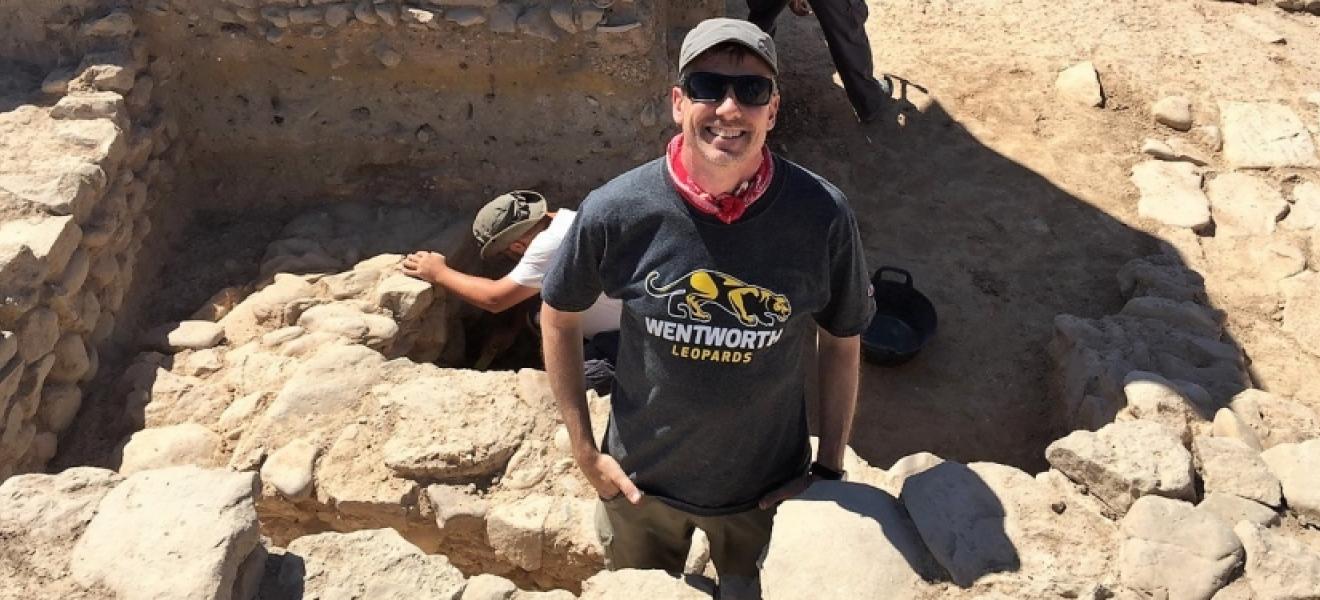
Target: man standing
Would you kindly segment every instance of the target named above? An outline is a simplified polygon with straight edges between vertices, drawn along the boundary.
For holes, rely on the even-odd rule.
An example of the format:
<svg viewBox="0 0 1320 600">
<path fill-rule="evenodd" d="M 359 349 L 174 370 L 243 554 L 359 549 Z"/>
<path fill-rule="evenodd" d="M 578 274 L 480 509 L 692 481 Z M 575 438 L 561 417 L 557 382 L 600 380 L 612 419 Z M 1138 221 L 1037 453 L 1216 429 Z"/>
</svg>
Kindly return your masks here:
<svg viewBox="0 0 1320 600">
<path fill-rule="evenodd" d="M 873 72 L 873 58 L 865 26 L 869 10 L 864 0 L 747 0 L 749 11 L 748 19 L 773 36 L 775 29 L 775 21 L 786 5 L 798 16 L 807 16 L 814 12 L 817 16 L 830 53 L 846 92 L 859 120 L 864 123 L 870 123 L 881 117 L 891 101 L 892 85 L 888 77 L 878 81 Z"/>
<path fill-rule="evenodd" d="M 770 153 L 765 142 L 779 110 L 776 54 L 771 37 L 747 21 L 714 18 L 701 23 L 685 37 L 679 60 L 680 82 L 671 89 L 672 114 L 682 132 L 670 142 L 666 155 L 618 177 L 588 195 L 543 284 L 542 328 L 547 371 L 569 434 L 576 462 L 602 498 L 597 520 L 609 567 L 681 570 L 694 527 L 707 533 L 724 598 L 755 594 L 756 563 L 769 538 L 774 506 L 821 478 L 839 479 L 857 394 L 860 335 L 873 314 L 862 247 L 853 214 L 840 191 L 813 173 Z M 604 448 L 595 447 L 577 364 L 582 311 L 601 293 L 623 301 L 620 350 Z M 804 345 L 814 339 L 818 345 L 820 446 L 815 464 L 811 462 L 805 402 Z"/>
</svg>

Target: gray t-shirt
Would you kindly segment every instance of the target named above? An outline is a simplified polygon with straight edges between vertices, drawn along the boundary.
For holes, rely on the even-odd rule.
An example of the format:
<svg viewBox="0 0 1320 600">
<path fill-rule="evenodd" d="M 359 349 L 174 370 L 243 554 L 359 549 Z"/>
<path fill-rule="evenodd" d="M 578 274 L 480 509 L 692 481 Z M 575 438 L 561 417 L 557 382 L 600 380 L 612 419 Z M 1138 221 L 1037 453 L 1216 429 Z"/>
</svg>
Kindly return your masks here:
<svg viewBox="0 0 1320 600">
<path fill-rule="evenodd" d="M 803 472 L 810 460 L 804 389 L 803 347 L 819 326 L 839 337 L 861 334 L 875 311 L 856 220 L 842 193 L 823 179 L 788 161 L 776 157 L 775 177 L 765 194 L 737 221 L 728 225 L 691 209 L 672 187 L 661 158 L 619 176 L 587 196 L 543 283 L 542 300 L 560 311 L 583 311 L 602 293 L 622 301 L 621 338 L 605 448 L 642 490 L 692 514 L 726 514 L 749 509 L 767 492 Z"/>
</svg>

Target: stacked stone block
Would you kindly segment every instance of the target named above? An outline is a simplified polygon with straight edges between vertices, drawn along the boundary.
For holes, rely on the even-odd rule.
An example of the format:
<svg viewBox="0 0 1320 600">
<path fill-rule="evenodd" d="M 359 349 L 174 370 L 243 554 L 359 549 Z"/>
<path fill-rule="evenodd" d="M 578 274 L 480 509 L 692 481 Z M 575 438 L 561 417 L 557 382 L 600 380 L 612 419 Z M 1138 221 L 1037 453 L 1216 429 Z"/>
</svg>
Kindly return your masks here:
<svg viewBox="0 0 1320 600">
<path fill-rule="evenodd" d="M 0 337 L 0 478 L 42 469 L 57 451 L 59 435 L 70 426 L 81 404 L 84 388 L 96 373 L 133 278 L 138 253 L 151 225 L 146 212 L 153 190 L 171 177 L 165 154 L 171 149 L 173 131 L 153 109 L 145 46 L 136 41 L 134 21 L 125 9 L 100 9 L 70 2 L 47 29 L 77 38 L 71 45 L 86 51 L 80 56 L 68 56 L 64 64 L 34 65 L 48 71 L 43 83 L 18 99 L 17 107 L 0 115 L 5 141 L 0 144 Z"/>
</svg>

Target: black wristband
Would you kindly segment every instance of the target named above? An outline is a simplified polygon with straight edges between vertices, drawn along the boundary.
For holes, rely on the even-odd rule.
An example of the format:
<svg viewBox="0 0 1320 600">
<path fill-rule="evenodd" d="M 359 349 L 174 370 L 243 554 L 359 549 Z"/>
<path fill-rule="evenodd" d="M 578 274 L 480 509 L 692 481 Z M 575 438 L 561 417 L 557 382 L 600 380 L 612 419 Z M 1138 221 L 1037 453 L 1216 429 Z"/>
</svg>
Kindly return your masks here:
<svg viewBox="0 0 1320 600">
<path fill-rule="evenodd" d="M 836 481 L 842 480 L 846 474 L 846 471 L 837 471 L 818 462 L 813 462 L 809 469 L 809 474 L 818 477 L 823 480 Z"/>
</svg>

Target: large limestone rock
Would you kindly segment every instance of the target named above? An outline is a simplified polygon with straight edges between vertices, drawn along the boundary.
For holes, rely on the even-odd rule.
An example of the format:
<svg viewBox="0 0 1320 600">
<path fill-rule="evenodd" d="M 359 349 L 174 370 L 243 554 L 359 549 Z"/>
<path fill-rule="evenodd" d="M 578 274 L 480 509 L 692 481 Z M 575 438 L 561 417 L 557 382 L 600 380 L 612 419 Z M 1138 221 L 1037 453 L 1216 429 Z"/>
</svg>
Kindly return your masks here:
<svg viewBox="0 0 1320 600">
<path fill-rule="evenodd" d="M 1084 485 L 1110 509 L 1109 516 L 1122 516 L 1137 498 L 1148 495 L 1190 500 L 1194 498 L 1192 457 L 1173 434 L 1157 423 L 1138 421 L 1109 424 L 1096 432 L 1076 431 L 1046 447 L 1046 457 L 1050 464 L 1073 480 Z"/>
<path fill-rule="evenodd" d="M 205 427 L 192 422 L 164 427 L 145 429 L 134 433 L 123 449 L 123 458 L 119 470 L 125 476 L 141 471 L 174 466 L 191 465 L 210 467 L 218 466 L 218 454 L 221 444 L 220 436 Z"/>
<path fill-rule="evenodd" d="M 1300 118 L 1289 108 L 1280 104 L 1233 102 L 1220 102 L 1221 127 L 1224 137 L 1224 153 L 1231 166 L 1238 168 L 1315 167 L 1320 166 L 1313 140 Z"/>
<path fill-rule="evenodd" d="M 4 541 L 0 553 L 0 598 L 61 598 L 78 597 L 84 587 L 74 583 L 68 575 L 69 558 L 74 545 L 96 513 L 102 498 L 123 480 L 119 475 L 109 470 L 79 466 L 56 475 L 32 474 L 14 476 L 0 484 L 0 540 Z"/>
<path fill-rule="evenodd" d="M 1289 508 L 1305 520 L 1320 526 L 1320 467 L 1320 438 L 1301 443 L 1277 445 L 1260 454 L 1271 471 L 1280 481 L 1284 499 Z"/>
<path fill-rule="evenodd" d="M 1271 472 L 1256 450 L 1234 439 L 1201 436 L 1195 439 L 1194 451 L 1197 467 L 1204 482 L 1204 488 L 1207 493 L 1225 493 L 1251 500 L 1273 507 L 1280 507 L 1281 497 L 1279 481 Z"/>
<path fill-rule="evenodd" d="M 1240 522 L 1234 529 L 1246 551 L 1245 578 L 1256 600 L 1299 600 L 1320 598 L 1320 549 L 1289 537 L 1279 530 L 1269 529 L 1247 522 Z"/>
<path fill-rule="evenodd" d="M 1265 448 L 1285 443 L 1298 443 L 1314 438 L 1320 438 L 1320 413 L 1309 407 L 1287 398 L 1258 389 L 1249 389 L 1241 392 L 1231 400 L 1231 408 L 1256 434 Z"/>
<path fill-rule="evenodd" d="M 1308 230 L 1320 227 L 1320 184 L 1312 181 L 1307 181 L 1299 184 L 1293 189 L 1293 204 L 1287 216 L 1280 224 L 1286 229 L 1297 230 Z"/>
<path fill-rule="evenodd" d="M 663 571 L 626 569 L 619 571 L 605 571 L 593 576 L 584 582 L 580 600 L 653 600 L 661 598 L 676 600 L 711 600 L 715 591 L 708 580 L 695 577 L 676 578 Z"/>
<path fill-rule="evenodd" d="M 170 352 L 176 352 L 184 350 L 200 350 L 214 347 L 224 339 L 225 332 L 223 326 L 217 323 L 193 320 L 166 324 L 156 328 L 143 335 L 142 342 L 151 347 Z"/>
<path fill-rule="evenodd" d="M 1283 316 L 1283 330 L 1291 334 L 1304 349 L 1314 356 L 1320 357 L 1320 290 L 1316 284 L 1292 291 L 1288 294 Z"/>
<path fill-rule="evenodd" d="M 1194 165 L 1188 163 L 1151 160 L 1133 166 L 1131 179 L 1141 192 L 1137 212 L 1142 216 L 1173 227 L 1187 228 L 1199 231 L 1208 227 L 1211 222 L 1210 201 L 1201 189 L 1202 176 Z"/>
<path fill-rule="evenodd" d="M 1209 198 L 1216 227 L 1215 235 L 1268 235 L 1274 232 L 1279 221 L 1289 211 L 1289 205 L 1280 192 L 1267 181 L 1257 176 L 1245 173 L 1232 172 L 1221 174 L 1207 184 L 1207 194 Z"/>
<path fill-rule="evenodd" d="M 1134 371 L 1125 377 L 1123 391 L 1128 403 L 1120 416 L 1160 423 L 1177 435 L 1184 446 L 1189 446 L 1196 432 L 1210 423 L 1206 414 L 1211 408 L 1211 399 L 1204 389 L 1190 382 L 1173 382 L 1158 374 L 1144 371 Z"/>
<path fill-rule="evenodd" d="M 949 461 L 906 479 L 901 498 L 927 547 L 957 585 L 967 587 L 982 581 L 993 582 L 995 588 L 1016 597 L 1041 597 L 1047 594 L 1078 595 L 1112 575 L 1112 553 L 1118 544 L 1113 523 L 1081 506 L 1066 506 L 1056 511 L 1055 490 L 1015 468 L 989 463 L 962 464 Z"/>
<path fill-rule="evenodd" d="M 1057 78 L 1055 84 L 1056 92 L 1062 100 L 1087 107 L 1102 107 L 1104 103 L 1104 97 L 1098 74 L 1092 62 L 1088 61 L 1071 66 L 1062 71 Z"/>
<path fill-rule="evenodd" d="M 1197 507 L 1198 510 L 1216 517 L 1227 527 L 1232 527 L 1240 521 L 1248 521 L 1263 526 L 1270 526 L 1277 525 L 1280 521 L 1279 514 L 1273 509 L 1257 502 L 1239 497 L 1234 495 L 1209 492 Z"/>
<path fill-rule="evenodd" d="M 258 489 L 255 474 L 210 470 L 187 466 L 136 473 L 105 496 L 88 528 L 74 548 L 70 566 L 73 577 L 84 586 L 103 585 L 123 599 L 180 599 L 229 600 L 240 577 L 239 567 L 257 547 L 260 535 L 254 501 Z"/>
<path fill-rule="evenodd" d="M 763 561 L 761 583 L 765 599 L 831 598 L 848 599 L 865 597 L 877 590 L 885 590 L 885 596 L 896 600 L 919 597 L 925 585 L 923 574 L 930 574 L 933 560 L 912 522 L 892 496 L 876 488 L 856 483 L 836 482 L 818 482 L 802 494 L 780 505 L 776 514 L 772 537 Z"/>
<path fill-rule="evenodd" d="M 1171 600 L 1208 600 L 1231 579 L 1234 570 L 1241 564 L 1243 557 L 1242 546 L 1231 530 L 1215 517 L 1195 510 L 1190 503 L 1154 496 L 1145 496 L 1136 501 L 1120 524 L 1125 537 L 1121 554 L 1121 576 L 1124 584 L 1152 595 L 1165 594 Z"/>
<path fill-rule="evenodd" d="M 263 597 L 339 598 L 369 598 L 375 600 L 458 599 L 464 587 L 464 577 L 444 556 L 427 554 L 405 540 L 393 529 L 374 529 L 345 534 L 327 533 L 301 537 L 289 544 L 286 554 L 278 558 L 278 571 L 263 583 Z"/>
</svg>

